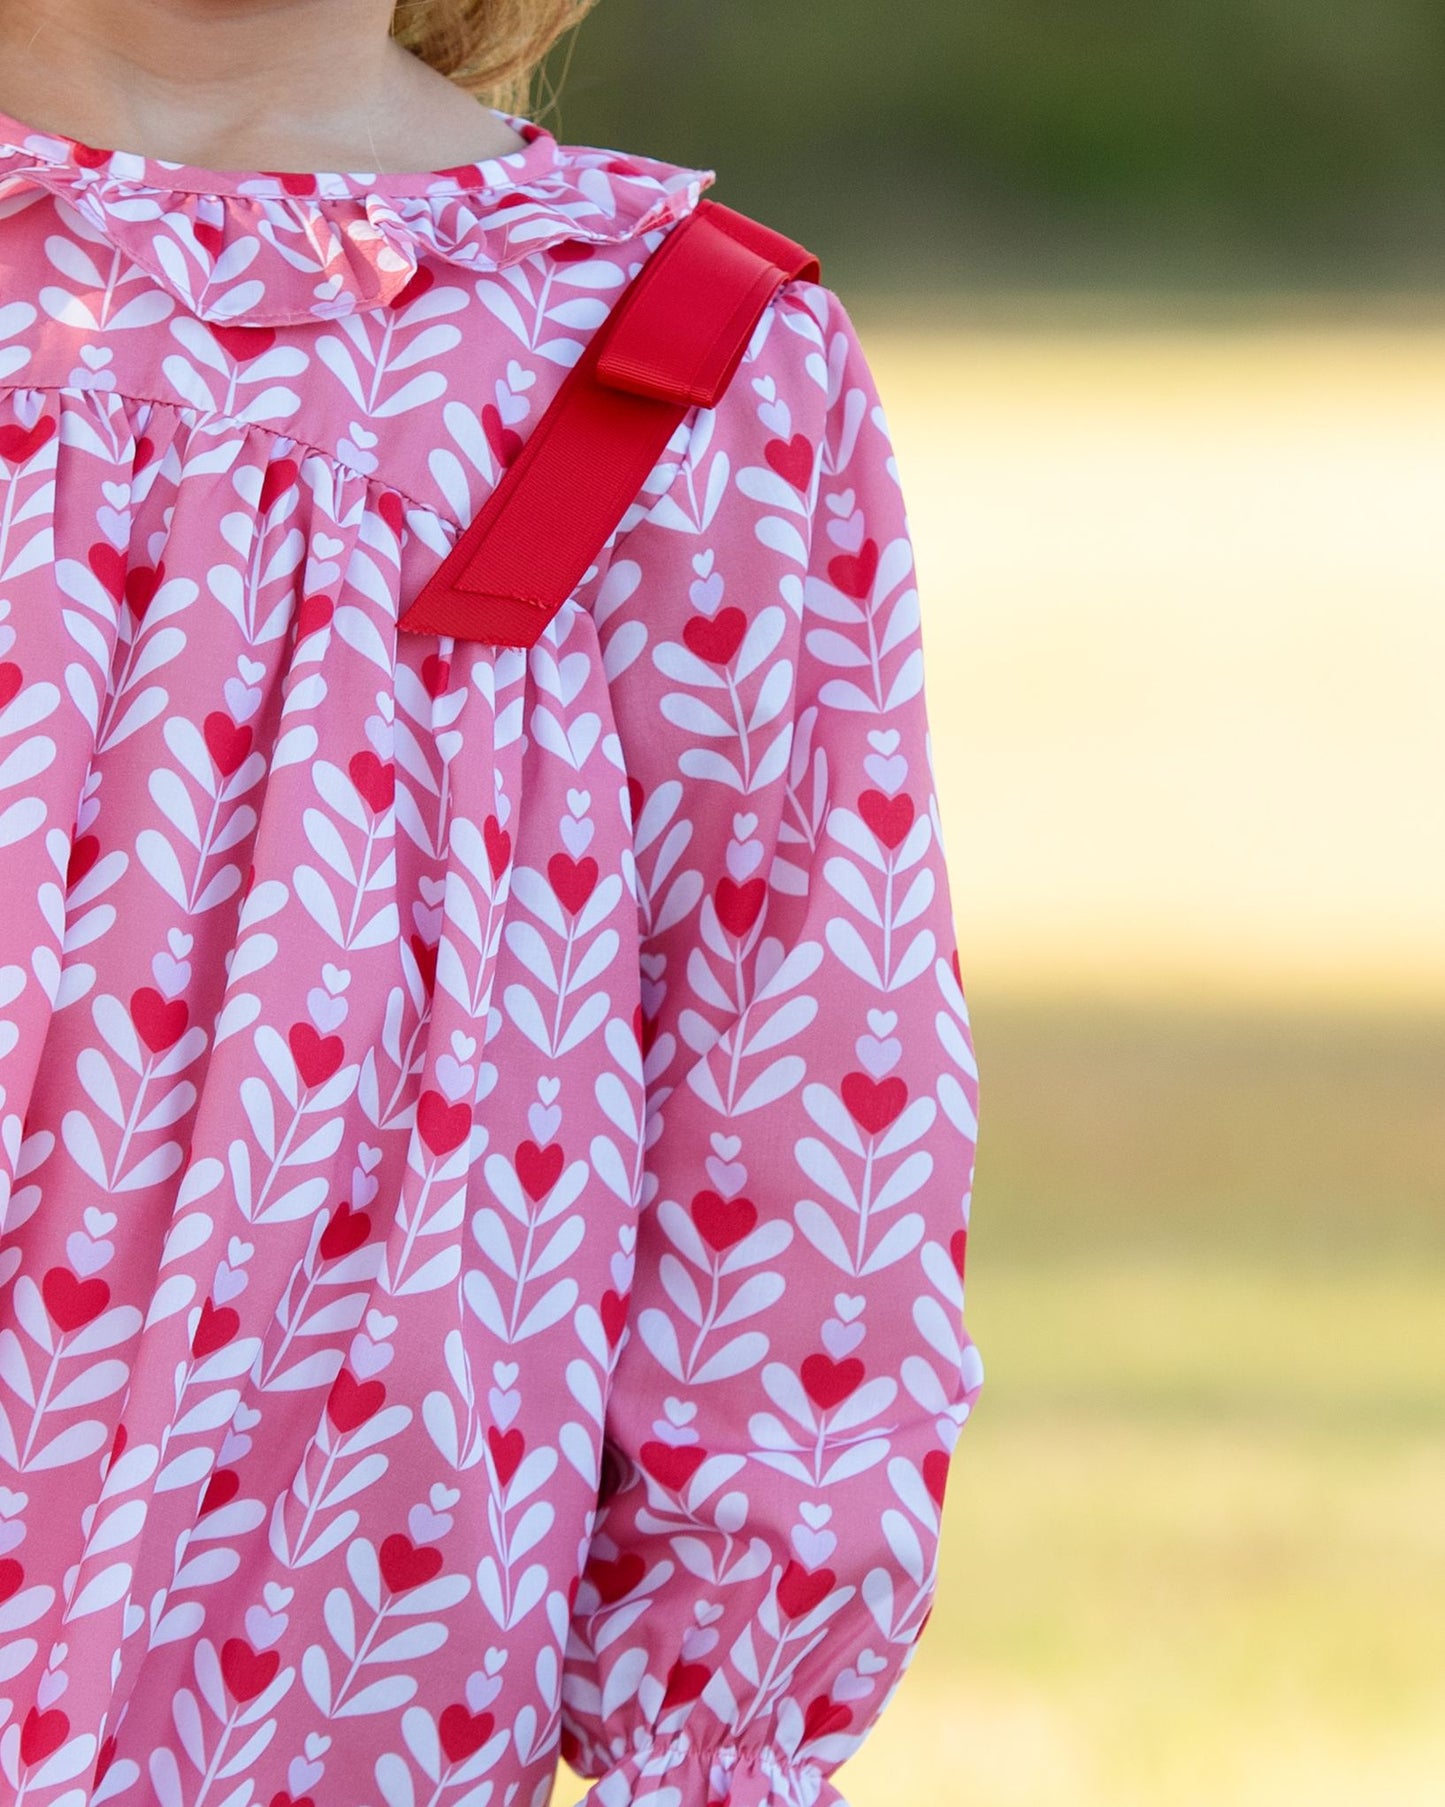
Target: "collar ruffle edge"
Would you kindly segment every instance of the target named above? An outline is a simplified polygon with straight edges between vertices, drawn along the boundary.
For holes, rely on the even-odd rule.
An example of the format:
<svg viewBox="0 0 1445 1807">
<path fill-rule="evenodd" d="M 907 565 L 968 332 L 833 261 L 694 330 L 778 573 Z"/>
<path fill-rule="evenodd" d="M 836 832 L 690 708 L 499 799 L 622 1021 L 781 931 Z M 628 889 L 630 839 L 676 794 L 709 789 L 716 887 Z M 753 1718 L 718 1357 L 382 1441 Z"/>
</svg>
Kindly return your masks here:
<svg viewBox="0 0 1445 1807">
<path fill-rule="evenodd" d="M 716 173 L 601 147 L 564 145 L 536 122 L 499 112 L 528 142 L 516 153 L 425 175 L 383 175 L 209 172 L 121 151 L 92 150 L 75 140 L 28 128 L 19 144 L 0 141 L 0 218 L 26 203 L 25 189 L 45 190 L 70 205 L 100 240 L 117 248 L 199 318 L 218 325 L 261 326 L 329 319 L 402 302 L 424 260 L 439 260 L 478 275 L 498 270 L 555 245 L 621 243 L 687 215 Z"/>
</svg>

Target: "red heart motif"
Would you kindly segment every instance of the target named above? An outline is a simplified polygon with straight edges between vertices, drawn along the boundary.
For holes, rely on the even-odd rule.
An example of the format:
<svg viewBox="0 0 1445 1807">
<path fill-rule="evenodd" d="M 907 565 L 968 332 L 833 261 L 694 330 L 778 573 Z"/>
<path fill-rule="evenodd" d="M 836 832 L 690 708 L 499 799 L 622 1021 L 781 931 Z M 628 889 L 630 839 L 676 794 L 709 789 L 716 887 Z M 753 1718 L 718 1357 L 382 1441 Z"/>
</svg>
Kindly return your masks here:
<svg viewBox="0 0 1445 1807">
<path fill-rule="evenodd" d="M 587 1571 L 604 1605 L 612 1605 L 633 1590 L 646 1574 L 645 1560 L 635 1551 L 627 1551 L 614 1560 L 593 1560 Z"/>
<path fill-rule="evenodd" d="M 402 288 L 393 297 L 390 305 L 394 308 L 401 308 L 418 299 L 430 290 L 435 280 L 432 270 L 425 265 L 419 264 Z"/>
<path fill-rule="evenodd" d="M 445 693 L 450 679 L 451 665 L 450 659 L 435 653 L 429 653 L 422 662 L 421 675 L 423 686 L 430 698 L 435 699 Z"/>
<path fill-rule="evenodd" d="M 274 460 L 265 467 L 258 503 L 258 513 L 264 517 L 278 498 L 294 491 L 299 475 L 299 464 L 293 458 L 283 457 Z"/>
<path fill-rule="evenodd" d="M 192 222 L 192 228 L 197 244 L 206 251 L 213 261 L 218 258 L 224 244 L 224 233 L 220 224 L 195 218 Z"/>
<path fill-rule="evenodd" d="M 644 1469 L 664 1486 L 676 1493 L 681 1493 L 691 1480 L 706 1459 L 706 1451 L 696 1445 L 673 1446 L 656 1440 L 642 1443 L 639 1453 L 640 1462 Z"/>
<path fill-rule="evenodd" d="M 215 1469 L 210 1476 L 199 1509 L 199 1517 L 223 1507 L 236 1497 L 240 1489 L 239 1475 L 230 1469 Z"/>
<path fill-rule="evenodd" d="M 968 1232 L 966 1228 L 955 1231 L 950 1240 L 950 1253 L 953 1264 L 961 1282 L 965 1277 Z"/>
<path fill-rule="evenodd" d="M 19 465 L 26 463 L 56 433 L 56 419 L 51 415 L 40 415 L 28 428 L 11 422 L 0 426 L 0 455 L 10 462 Z"/>
<path fill-rule="evenodd" d="M 609 1347 L 615 1348 L 620 1340 L 627 1323 L 629 1302 L 627 1298 L 610 1288 L 603 1296 L 600 1307 L 600 1314 Z"/>
<path fill-rule="evenodd" d="M 452 1703 L 442 1710 L 438 1724 L 440 1741 L 450 1763 L 455 1764 L 463 1762 L 472 1756 L 485 1744 L 492 1734 L 495 1722 L 493 1716 L 487 1713 L 472 1714 L 463 1703 Z"/>
<path fill-rule="evenodd" d="M 326 1411 L 333 1425 L 345 1435 L 366 1422 L 380 1410 L 385 1400 L 385 1385 L 379 1380 L 359 1381 L 349 1368 L 344 1367 L 339 1370 L 328 1395 Z"/>
<path fill-rule="evenodd" d="M 268 1807 L 316 1807 L 311 1796 L 293 1797 L 287 1790 L 278 1790 L 276 1794 L 272 1797 Z"/>
<path fill-rule="evenodd" d="M 662 1710 L 691 1702 L 699 1698 L 711 1677 L 711 1671 L 707 1664 L 699 1663 L 687 1664 L 679 1661 L 670 1671 L 662 1703 Z"/>
<path fill-rule="evenodd" d="M 552 854 L 548 864 L 548 876 L 555 894 L 567 912 L 574 916 L 580 912 L 591 896 L 597 882 L 599 871 L 597 860 L 589 855 L 577 861 L 563 851 Z"/>
<path fill-rule="evenodd" d="M 0 662 L 0 709 L 4 708 L 22 688 L 23 674 L 20 666 L 12 661 Z"/>
<path fill-rule="evenodd" d="M 109 1473 L 125 1450 L 128 1442 L 128 1434 L 124 1422 L 117 1423 L 107 1460 L 105 1472 Z"/>
<path fill-rule="evenodd" d="M 523 441 L 517 432 L 503 422 L 499 410 L 492 401 L 483 405 L 481 416 L 485 437 L 499 466 L 507 467 L 512 464 L 522 449 Z"/>
<path fill-rule="evenodd" d="M 52 1754 L 66 1741 L 70 1727 L 68 1716 L 59 1708 L 53 1708 L 42 1713 L 32 1704 L 22 1724 L 20 1736 L 20 1757 L 23 1765 L 33 1765 L 41 1762 Z"/>
<path fill-rule="evenodd" d="M 221 1653 L 221 1666 L 224 1681 L 233 1698 L 241 1704 L 259 1696 L 274 1678 L 280 1663 L 279 1653 L 275 1649 L 257 1652 L 244 1637 L 232 1637 L 224 1641 Z"/>
<path fill-rule="evenodd" d="M 759 876 L 740 884 L 725 875 L 719 880 L 715 889 L 714 900 L 718 918 L 728 933 L 740 939 L 751 930 L 762 908 L 766 893 L 765 881 Z"/>
<path fill-rule="evenodd" d="M 209 1295 L 204 1301 L 191 1345 L 193 1354 L 202 1359 L 231 1342 L 239 1330 L 239 1314 L 230 1306 L 217 1306 Z"/>
<path fill-rule="evenodd" d="M 518 1145 L 515 1155 L 516 1170 L 523 1187 L 534 1202 L 540 1202 L 547 1197 L 559 1179 L 565 1163 L 565 1153 L 561 1143 L 553 1142 L 542 1148 L 528 1139 Z"/>
<path fill-rule="evenodd" d="M 97 1788 L 112 1765 L 117 1747 L 117 1735 L 111 1732 L 100 1746 L 92 1776 L 92 1785 Z"/>
<path fill-rule="evenodd" d="M 406 1534 L 397 1532 L 385 1537 L 379 1549 L 379 1566 L 387 1588 L 394 1594 L 404 1593 L 433 1579 L 442 1569 L 444 1560 L 440 1550 L 430 1546 L 417 1546 Z"/>
<path fill-rule="evenodd" d="M 328 1082 L 342 1066 L 345 1056 L 344 1040 L 338 1035 L 322 1036 L 310 1022 L 302 1021 L 293 1024 L 288 1032 L 288 1043 L 303 1083 L 308 1088 L 318 1087 Z"/>
<path fill-rule="evenodd" d="M 47 1270 L 42 1280 L 42 1295 L 49 1315 L 62 1332 L 67 1333 L 80 1329 L 96 1319 L 105 1310 L 110 1298 L 110 1286 L 101 1276 L 94 1276 L 82 1281 L 68 1268 L 57 1266 Z"/>
<path fill-rule="evenodd" d="M 0 1604 L 17 1594 L 24 1581 L 25 1573 L 23 1566 L 17 1559 L 7 1557 L 0 1560 Z"/>
<path fill-rule="evenodd" d="M 257 172 L 269 174 L 279 181 L 285 192 L 297 196 L 307 196 L 313 194 L 317 188 L 314 175 L 305 172 L 281 171 L 279 172 Z"/>
<path fill-rule="evenodd" d="M 870 830 L 881 843 L 891 849 L 900 845 L 912 827 L 915 816 L 915 806 L 910 796 L 905 793 L 890 798 L 875 788 L 863 791 L 859 798 L 859 813 Z"/>
<path fill-rule="evenodd" d="M 639 822 L 646 796 L 645 788 L 635 774 L 629 774 L 627 778 L 627 790 L 629 801 L 631 822 L 634 826 Z"/>
<path fill-rule="evenodd" d="M 145 986 L 137 989 L 130 998 L 130 1014 L 137 1031 L 152 1053 L 161 1054 L 173 1046 L 185 1032 L 188 1021 L 188 1007 L 184 999 L 167 1000 L 156 988 Z"/>
<path fill-rule="evenodd" d="M 548 247 L 548 255 L 557 263 L 566 264 L 584 261 L 592 254 L 589 242 L 577 240 L 564 240 Z"/>
<path fill-rule="evenodd" d="M 836 1585 L 836 1574 L 830 1569 L 807 1570 L 795 1559 L 791 1558 L 778 1583 L 777 1597 L 784 1614 L 792 1620 L 804 1617 L 821 1603 Z"/>
<path fill-rule="evenodd" d="M 511 1482 L 525 1454 L 525 1438 L 521 1429 L 514 1427 L 504 1433 L 494 1425 L 488 1427 L 487 1440 L 500 1486 L 505 1489 Z"/>
<path fill-rule="evenodd" d="M 304 598 L 297 613 L 296 637 L 297 643 L 327 625 L 332 617 L 334 606 L 332 599 L 323 594 L 310 594 Z"/>
<path fill-rule="evenodd" d="M 814 1353 L 803 1360 L 800 1371 L 805 1391 L 816 1406 L 823 1410 L 831 1410 L 857 1390 L 865 1376 L 865 1365 L 861 1359 L 852 1357 L 836 1362 L 825 1353 Z"/>
<path fill-rule="evenodd" d="M 452 1105 L 439 1091 L 428 1089 L 422 1093 L 418 1104 L 416 1122 L 425 1144 L 434 1154 L 445 1157 L 466 1141 L 472 1130 L 472 1106 L 464 1099 Z"/>
<path fill-rule="evenodd" d="M 860 601 L 867 600 L 871 594 L 879 563 L 879 550 L 876 540 L 866 539 L 858 554 L 839 554 L 830 559 L 827 569 L 830 582 L 845 595 Z"/>
<path fill-rule="evenodd" d="M 901 1113 L 907 1101 L 907 1085 L 897 1075 L 877 1082 L 864 1072 L 851 1072 L 842 1080 L 841 1093 L 845 1106 L 856 1123 L 870 1134 L 879 1135 L 892 1124 Z"/>
<path fill-rule="evenodd" d="M 126 570 L 125 557 L 120 551 L 102 541 L 90 547 L 86 557 L 89 567 L 111 597 L 119 602 L 123 596 Z"/>
<path fill-rule="evenodd" d="M 494 815 L 489 815 L 484 824 L 484 839 L 494 882 L 499 880 L 506 868 L 511 853 L 511 835 L 501 828 L 498 818 Z"/>
<path fill-rule="evenodd" d="M 921 1466 L 925 1486 L 937 1506 L 941 1508 L 944 1503 L 946 1487 L 950 1469 L 950 1459 L 948 1453 L 940 1448 L 927 1452 Z"/>
<path fill-rule="evenodd" d="M 722 1253 L 743 1240 L 755 1228 L 758 1218 L 758 1208 L 749 1198 L 741 1197 L 725 1200 L 714 1191 L 705 1190 L 698 1193 L 692 1201 L 691 1213 L 696 1227 L 704 1239 L 715 1252 Z"/>
<path fill-rule="evenodd" d="M 374 815 L 381 816 L 392 805 L 395 793 L 395 768 L 393 762 L 382 762 L 372 749 L 368 748 L 353 755 L 349 762 L 348 769 L 353 785 Z"/>
<path fill-rule="evenodd" d="M 773 439 L 764 447 L 764 456 L 770 467 L 795 489 L 805 492 L 809 485 L 814 461 L 814 447 L 806 435 L 800 432 L 794 435 L 791 440 Z"/>
<path fill-rule="evenodd" d="M 748 627 L 748 618 L 740 608 L 728 605 L 712 617 L 698 615 L 687 621 L 683 631 L 683 638 L 689 649 L 700 659 L 722 665 L 730 663 L 742 643 Z"/>
<path fill-rule="evenodd" d="M 99 838 L 92 833 L 78 838 L 72 845 L 67 866 L 66 881 L 68 890 L 79 884 L 88 874 L 99 856 L 100 848 Z"/>
<path fill-rule="evenodd" d="M 405 517 L 406 503 L 400 493 L 392 489 L 382 489 L 377 498 L 377 510 L 382 519 L 397 540 L 401 540 L 405 531 Z"/>
<path fill-rule="evenodd" d="M 223 778 L 228 778 L 236 772 L 248 757 L 252 747 L 253 733 L 249 725 L 236 723 L 223 711 L 213 711 L 206 716 L 203 725 L 203 735 L 214 763 Z"/>
<path fill-rule="evenodd" d="M 414 933 L 409 936 L 409 943 L 418 967 L 424 992 L 430 994 L 434 989 L 438 944 L 425 942 L 420 935 Z"/>
<path fill-rule="evenodd" d="M 354 1252 L 366 1242 L 373 1224 L 368 1212 L 354 1210 L 348 1201 L 340 1201 L 331 1216 L 319 1242 L 319 1252 L 323 1260 L 329 1261 L 341 1258 Z"/>
<path fill-rule="evenodd" d="M 215 339 L 233 360 L 243 363 L 272 349 L 277 336 L 273 327 L 236 325 L 227 326 L 210 323 L 210 329 Z"/>
<path fill-rule="evenodd" d="M 844 1704 L 831 1701 L 827 1696 L 819 1696 L 810 1701 L 804 1715 L 804 1742 L 811 1742 L 843 1729 L 851 1723 L 852 1711 Z"/>
<path fill-rule="evenodd" d="M 125 601 L 134 619 L 139 622 L 164 579 L 164 562 L 154 567 L 140 565 L 131 567 L 126 573 L 124 585 Z"/>
</svg>

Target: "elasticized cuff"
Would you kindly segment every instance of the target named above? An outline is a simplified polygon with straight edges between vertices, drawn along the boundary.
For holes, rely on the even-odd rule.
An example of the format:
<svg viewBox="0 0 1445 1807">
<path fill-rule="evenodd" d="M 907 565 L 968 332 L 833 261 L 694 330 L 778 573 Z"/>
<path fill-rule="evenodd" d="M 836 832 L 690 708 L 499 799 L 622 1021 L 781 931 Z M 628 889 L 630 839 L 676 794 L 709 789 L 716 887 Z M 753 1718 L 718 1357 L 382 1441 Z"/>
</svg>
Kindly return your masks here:
<svg viewBox="0 0 1445 1807">
<path fill-rule="evenodd" d="M 847 1807 L 816 1762 L 791 1760 L 770 1747 L 746 1748 L 727 1742 L 697 1747 L 687 1733 L 645 1744 L 594 1784 L 581 1807 Z"/>
</svg>

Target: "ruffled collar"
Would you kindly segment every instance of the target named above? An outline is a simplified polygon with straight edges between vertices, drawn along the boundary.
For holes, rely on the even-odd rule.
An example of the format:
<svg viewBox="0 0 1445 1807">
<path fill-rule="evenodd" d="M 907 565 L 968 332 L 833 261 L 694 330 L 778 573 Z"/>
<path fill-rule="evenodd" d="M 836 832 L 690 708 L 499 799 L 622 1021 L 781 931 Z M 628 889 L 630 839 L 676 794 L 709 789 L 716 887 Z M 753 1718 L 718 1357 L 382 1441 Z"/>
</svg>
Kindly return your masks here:
<svg viewBox="0 0 1445 1807">
<path fill-rule="evenodd" d="M 198 317 L 219 325 L 272 325 L 333 318 L 403 301 L 424 260 L 438 259 L 476 274 L 498 270 L 548 246 L 613 243 L 634 237 L 689 213 L 716 172 L 600 147 L 563 145 L 541 123 L 493 108 L 524 140 L 523 148 L 506 155 L 423 173 L 216 171 L 86 144 L 0 113 L 0 217 L 10 212 L 26 186 L 48 191 L 74 208 L 102 239 L 114 245 Z"/>
</svg>

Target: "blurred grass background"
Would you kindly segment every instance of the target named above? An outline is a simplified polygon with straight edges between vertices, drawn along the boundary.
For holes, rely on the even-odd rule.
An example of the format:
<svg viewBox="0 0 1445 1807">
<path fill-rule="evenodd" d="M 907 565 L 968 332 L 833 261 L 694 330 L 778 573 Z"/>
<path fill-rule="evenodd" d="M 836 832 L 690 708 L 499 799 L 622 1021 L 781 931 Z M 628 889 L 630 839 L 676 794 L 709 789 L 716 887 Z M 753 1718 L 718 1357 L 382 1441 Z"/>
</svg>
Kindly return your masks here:
<svg viewBox="0 0 1445 1807">
<path fill-rule="evenodd" d="M 950 1482 L 938 1607 L 897 1698 L 837 1782 L 854 1807 L 1439 1807 L 1445 1802 L 1445 230 L 1445 13 L 1435 0 L 924 0 L 890 11 L 853 0 L 605 0 L 550 60 L 535 112 L 559 135 L 717 169 L 714 194 L 809 243 L 861 329 L 893 432 L 918 555 L 934 751 L 982 1089 L 966 1311 L 987 1375 Z M 558 1804 L 584 1791 L 564 1772 Z"/>
<path fill-rule="evenodd" d="M 1344 291 L 1383 284 L 1435 292 L 1445 268 L 1445 15 L 1437 0 L 1124 0 L 921 0 L 886 8 L 871 0 L 603 0 L 549 63 L 542 94 L 560 93 L 556 116 L 573 141 L 613 144 L 719 170 L 719 195 L 816 247 L 838 281 L 913 290 L 921 280 L 967 291 L 985 283 L 1095 283 L 1237 293 L 1315 286 Z"/>
</svg>

